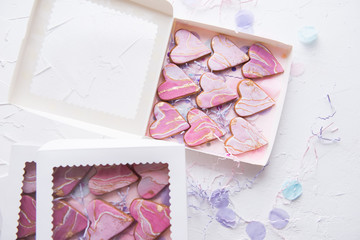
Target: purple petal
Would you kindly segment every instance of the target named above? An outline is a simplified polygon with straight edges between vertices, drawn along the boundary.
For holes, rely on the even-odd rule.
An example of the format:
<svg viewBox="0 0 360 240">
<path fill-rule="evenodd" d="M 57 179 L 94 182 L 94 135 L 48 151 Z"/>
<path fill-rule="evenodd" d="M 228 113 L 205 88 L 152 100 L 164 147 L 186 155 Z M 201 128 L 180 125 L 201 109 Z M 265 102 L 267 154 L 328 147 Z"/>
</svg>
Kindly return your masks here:
<svg viewBox="0 0 360 240">
<path fill-rule="evenodd" d="M 274 208 L 269 214 L 269 219 L 272 226 L 277 229 L 281 229 L 285 228 L 289 221 L 290 216 L 289 215 L 285 210 L 277 208 Z"/>
<path fill-rule="evenodd" d="M 211 195 L 210 200 L 211 205 L 217 208 L 224 208 L 228 206 L 229 204 L 229 195 L 227 190 L 223 189 L 218 189 L 214 191 L 213 191 Z"/>
<path fill-rule="evenodd" d="M 251 239 L 252 240 L 262 240 L 264 239 L 266 235 L 266 231 L 265 227 L 262 223 L 255 221 L 253 221 L 249 223 L 246 228 L 246 231 L 248 235 Z"/>
<path fill-rule="evenodd" d="M 223 209 L 219 209 L 216 215 L 216 220 L 220 223 L 225 227 L 230 228 L 235 228 L 238 224 L 240 219 L 238 216 L 232 209 L 228 208 L 221 208 Z"/>
</svg>

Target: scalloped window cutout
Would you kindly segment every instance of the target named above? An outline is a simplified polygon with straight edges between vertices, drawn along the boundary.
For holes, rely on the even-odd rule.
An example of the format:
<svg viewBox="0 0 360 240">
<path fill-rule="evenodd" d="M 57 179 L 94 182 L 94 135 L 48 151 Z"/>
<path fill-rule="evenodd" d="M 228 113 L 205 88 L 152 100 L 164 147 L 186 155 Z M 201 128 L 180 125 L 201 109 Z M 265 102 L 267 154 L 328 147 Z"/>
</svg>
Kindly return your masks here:
<svg viewBox="0 0 360 240">
<path fill-rule="evenodd" d="M 53 169 L 53 239 L 64 239 L 69 236 L 73 239 L 135 239 L 134 235 L 151 237 L 158 239 L 170 240 L 170 203 L 169 180 L 169 169 L 168 164 L 160 163 L 147 163 L 143 164 L 130 164 L 87 166 L 75 166 L 57 167 Z M 154 231 L 149 232 L 148 223 Z"/>
<path fill-rule="evenodd" d="M 153 50 L 158 26 L 150 21 L 101 6 L 86 0 L 57 0 L 54 4 L 52 13 L 31 86 L 31 92 L 36 95 L 99 111 L 129 119 L 135 119 L 140 101 L 143 86 L 147 75 L 149 63 Z"/>
</svg>

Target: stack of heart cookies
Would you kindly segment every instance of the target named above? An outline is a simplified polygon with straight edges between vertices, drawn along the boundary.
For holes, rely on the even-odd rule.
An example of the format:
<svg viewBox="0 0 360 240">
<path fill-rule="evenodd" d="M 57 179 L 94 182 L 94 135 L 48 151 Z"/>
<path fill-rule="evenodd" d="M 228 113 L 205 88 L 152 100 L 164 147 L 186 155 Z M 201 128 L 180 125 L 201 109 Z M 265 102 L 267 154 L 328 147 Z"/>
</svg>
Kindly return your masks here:
<svg viewBox="0 0 360 240">
<path fill-rule="evenodd" d="M 164 139 L 178 135 L 183 135 L 183 142 L 190 147 L 195 147 L 217 139 L 223 142 L 226 152 L 231 155 L 237 155 L 260 148 L 268 143 L 258 128 L 245 119 L 273 107 L 276 101 L 254 81 L 259 79 L 263 80 L 270 77 L 284 72 L 281 65 L 268 48 L 261 43 L 254 43 L 244 51 L 242 46 L 238 46 L 227 37 L 223 35 L 216 35 L 211 38 L 210 48 L 203 43 L 196 34 L 184 29 L 175 31 L 174 37 L 175 45 L 170 51 L 162 72 L 163 80 L 159 85 L 157 91 L 158 100 L 154 106 L 153 112 L 154 120 L 149 127 L 149 135 L 156 139 Z M 215 110 L 229 103 L 233 106 L 234 117 L 225 126 L 207 114 L 208 110 Z M 173 103 L 182 99 L 193 99 L 195 103 L 192 109 L 188 109 L 185 115 L 180 113 Z M 202 70 L 191 75 L 200 76 L 196 82 L 184 69 L 193 63 L 199 64 L 199 59 L 207 64 L 201 66 Z M 228 79 L 227 74 L 228 70 L 237 67 L 241 67 L 241 80 L 235 85 Z"/>
<path fill-rule="evenodd" d="M 53 240 L 76 239 L 118 239 L 127 240 L 140 239 L 151 240 L 159 238 L 170 239 L 170 213 L 169 180 L 169 169 L 167 164 L 157 163 L 145 164 L 93 166 L 58 167 L 54 169 L 53 178 Z"/>
</svg>

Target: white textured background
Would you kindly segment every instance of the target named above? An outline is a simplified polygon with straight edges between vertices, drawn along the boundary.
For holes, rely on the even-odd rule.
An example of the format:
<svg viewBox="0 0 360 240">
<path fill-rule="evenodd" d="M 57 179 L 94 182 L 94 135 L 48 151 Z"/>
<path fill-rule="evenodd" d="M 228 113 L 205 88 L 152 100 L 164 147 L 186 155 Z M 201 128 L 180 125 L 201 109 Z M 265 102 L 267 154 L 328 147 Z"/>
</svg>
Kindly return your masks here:
<svg viewBox="0 0 360 240">
<path fill-rule="evenodd" d="M 294 61 L 304 65 L 305 73 L 301 76 L 290 79 L 286 100 L 276 142 L 270 159 L 270 163 L 258 177 L 252 187 L 231 195 L 231 208 L 235 210 L 239 216 L 248 221 L 256 220 L 265 223 L 267 231 L 266 239 L 360 239 L 360 191 L 358 185 L 360 181 L 360 151 L 358 146 L 360 133 L 359 123 L 360 117 L 360 82 L 356 71 L 359 67 L 360 41 L 359 29 L 360 25 L 360 2 L 355 0 L 256 0 L 241 4 L 239 0 L 222 0 L 222 7 L 216 6 L 221 0 L 210 0 L 208 5 L 215 7 L 195 10 L 184 5 L 182 1 L 176 0 L 174 4 L 175 14 L 181 17 L 235 29 L 234 16 L 239 9 L 249 9 L 255 14 L 254 33 L 294 45 Z M 52 139 L 81 137 L 89 138 L 102 136 L 80 130 L 40 117 L 6 104 L 7 93 L 32 6 L 33 0 L 0 0 L 0 176 L 6 174 L 11 145 L 17 142 L 29 142 L 44 143 Z M 217 179 L 228 179 L 231 174 L 241 183 L 246 183 L 246 179 L 251 179 L 261 168 L 243 164 L 239 167 L 230 161 L 220 161 L 216 158 L 189 152 L 188 159 L 189 173 L 195 181 L 211 191 L 218 187 L 217 183 L 212 183 L 215 176 L 224 175 Z M 246 224 L 241 224 L 235 229 L 226 229 L 216 222 L 208 223 L 214 213 L 211 209 L 206 212 L 189 209 L 189 239 L 248 239 L 245 230 Z M 320 116 L 325 116 L 332 113 L 326 97 L 328 93 L 337 114 L 330 120 L 338 130 L 328 137 L 341 137 L 341 142 L 333 144 L 325 144 L 314 138 L 308 142 L 312 129 L 316 129 Z M 303 189 L 303 195 L 297 200 L 291 203 L 275 197 L 286 180 L 297 178 L 299 174 Z M 283 230 L 276 230 L 267 223 L 268 213 L 274 206 L 285 209 L 290 215 L 290 224 Z M 319 37 L 316 43 L 309 46 L 300 43 L 297 38 L 298 29 L 306 25 L 314 26 L 319 32 Z M 188 201 L 205 209 L 210 206 L 206 203 L 200 204 L 194 197 Z M 319 158 L 316 162 L 314 147 Z M 302 157 L 309 145 L 311 149 Z M 300 167 L 303 158 L 304 167 Z"/>
</svg>

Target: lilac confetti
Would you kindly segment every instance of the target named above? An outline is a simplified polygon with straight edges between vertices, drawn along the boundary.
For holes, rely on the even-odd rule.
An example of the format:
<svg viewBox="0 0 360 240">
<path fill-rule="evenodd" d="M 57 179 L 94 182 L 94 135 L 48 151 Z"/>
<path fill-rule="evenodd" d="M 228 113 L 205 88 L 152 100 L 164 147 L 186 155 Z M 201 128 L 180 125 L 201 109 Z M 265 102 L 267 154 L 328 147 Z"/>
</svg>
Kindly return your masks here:
<svg viewBox="0 0 360 240">
<path fill-rule="evenodd" d="M 235 18 L 235 22 L 238 29 L 239 30 L 248 32 L 248 31 L 252 32 L 252 28 L 254 20 L 254 16 L 252 12 L 248 10 L 240 10 L 236 13 Z"/>
<path fill-rule="evenodd" d="M 230 228 L 235 228 L 238 224 L 240 219 L 239 217 L 232 209 L 228 208 L 222 208 L 220 209 L 219 209 L 216 215 L 216 219 L 219 223 L 225 227 Z"/>
<path fill-rule="evenodd" d="M 270 224 L 275 228 L 280 230 L 286 227 L 289 221 L 290 216 L 289 215 L 285 210 L 277 208 L 274 208 L 269 214 L 269 216 Z"/>
<path fill-rule="evenodd" d="M 266 230 L 265 226 L 261 223 L 256 221 L 253 221 L 249 223 L 246 228 L 246 231 L 248 235 L 251 239 L 252 240 L 262 240 L 265 238 L 266 234 Z"/>
<path fill-rule="evenodd" d="M 296 199 L 301 196 L 302 192 L 302 185 L 296 180 L 292 180 L 294 181 L 287 181 L 283 186 L 283 188 L 282 193 L 285 198 L 292 201 Z"/>
<path fill-rule="evenodd" d="M 229 195 L 228 190 L 227 190 L 223 188 L 222 189 L 218 189 L 212 192 L 211 196 L 210 197 L 210 201 L 211 205 L 217 208 L 226 208 L 229 204 Z"/>
</svg>

